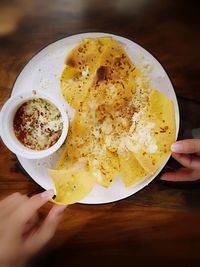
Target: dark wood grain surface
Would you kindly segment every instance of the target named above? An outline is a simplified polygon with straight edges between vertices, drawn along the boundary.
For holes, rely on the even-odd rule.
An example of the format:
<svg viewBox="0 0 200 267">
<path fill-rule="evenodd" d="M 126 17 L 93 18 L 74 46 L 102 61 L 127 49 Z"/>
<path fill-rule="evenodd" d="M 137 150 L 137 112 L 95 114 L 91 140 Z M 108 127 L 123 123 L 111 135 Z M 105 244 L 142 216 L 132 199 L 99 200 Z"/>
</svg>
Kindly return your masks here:
<svg viewBox="0 0 200 267">
<path fill-rule="evenodd" d="M 181 118 L 180 139 L 192 137 L 192 129 L 200 127 L 200 90 L 199 73 L 200 69 L 199 8 L 197 1 L 143 0 L 118 0 L 114 1 L 90 0 L 28 0 L 12 0 L 8 1 L 0 0 L 0 107 L 9 96 L 16 77 L 25 63 L 40 49 L 55 40 L 79 32 L 98 31 L 109 32 L 124 36 L 140 44 L 158 58 L 167 71 L 173 83 L 179 102 Z M 199 182 L 183 184 L 161 182 L 158 176 L 150 185 L 134 195 L 124 200 L 106 205 L 87 205 L 75 204 L 68 208 L 53 240 L 29 265 L 38 267 L 65 266 L 180 266 L 200 266 L 200 186 Z M 40 187 L 26 177 L 20 168 L 14 155 L 0 142 L 0 199 L 15 191 L 30 195 L 41 191 Z M 179 166 L 171 158 L 164 170 L 175 169 Z M 42 216 L 46 214 L 51 205 L 49 204 L 41 210 Z"/>
</svg>

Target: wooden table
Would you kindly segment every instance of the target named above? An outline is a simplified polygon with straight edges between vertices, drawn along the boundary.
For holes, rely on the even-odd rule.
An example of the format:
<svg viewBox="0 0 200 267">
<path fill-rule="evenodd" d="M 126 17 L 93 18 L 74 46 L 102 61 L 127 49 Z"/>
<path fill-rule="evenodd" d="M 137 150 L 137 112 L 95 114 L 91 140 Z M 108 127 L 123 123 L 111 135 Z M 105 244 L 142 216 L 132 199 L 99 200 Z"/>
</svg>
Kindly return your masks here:
<svg viewBox="0 0 200 267">
<path fill-rule="evenodd" d="M 42 47 L 57 39 L 79 32 L 97 31 L 110 32 L 127 37 L 142 45 L 160 60 L 168 72 L 174 85 L 179 100 L 181 118 L 180 139 L 191 137 L 191 129 L 199 127 L 200 101 L 200 86 L 199 79 L 200 61 L 198 28 L 199 8 L 192 1 L 148 0 L 119 0 L 113 1 L 103 0 L 33 0 L 29 1 L 22 0 L 0 1 L 0 107 L 9 96 L 14 80 L 25 63 Z M 86 205 L 76 204 L 69 207 L 66 211 L 62 222 L 53 240 L 46 249 L 41 252 L 30 265 L 39 267 L 64 266 L 180 266 L 200 266 L 200 183 L 179 184 L 159 181 L 159 177 L 148 186 L 133 196 L 121 201 L 105 205 Z M 16 191 L 30 195 L 41 191 L 41 188 L 26 177 L 21 170 L 14 155 L 0 141 L 0 197 L 2 198 Z M 164 171 L 168 168 L 177 168 L 177 164 L 171 159 Z M 46 214 L 51 205 L 49 204 L 41 210 L 42 215 Z M 2 24 L 2 14 L 6 24 Z"/>
</svg>

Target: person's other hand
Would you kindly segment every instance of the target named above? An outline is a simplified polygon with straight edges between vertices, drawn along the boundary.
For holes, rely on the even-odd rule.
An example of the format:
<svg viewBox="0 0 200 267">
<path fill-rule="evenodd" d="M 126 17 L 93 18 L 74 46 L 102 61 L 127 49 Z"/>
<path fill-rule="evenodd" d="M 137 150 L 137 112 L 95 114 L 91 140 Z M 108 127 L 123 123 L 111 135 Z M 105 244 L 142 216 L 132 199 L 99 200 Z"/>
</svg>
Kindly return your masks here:
<svg viewBox="0 0 200 267">
<path fill-rule="evenodd" d="M 52 198 L 53 194 L 53 190 L 49 190 L 42 193 L 36 195 L 30 198 L 26 196 L 19 193 L 15 193 L 9 196 L 0 202 L 0 267 L 14 267 L 23 266 L 28 258 L 32 256 L 40 250 L 53 236 L 55 232 L 57 226 L 61 218 L 61 215 L 64 210 L 66 206 L 60 206 L 54 205 L 47 216 L 43 222 L 39 222 L 39 218 L 36 211 Z"/>
<path fill-rule="evenodd" d="M 184 168 L 181 168 L 176 171 L 172 172 L 168 172 L 164 174 L 161 176 L 161 180 L 172 181 L 194 181 L 200 179 L 200 139 L 188 139 L 186 140 L 182 140 L 177 142 L 171 146 L 171 150 L 173 151 L 172 155 L 174 159 L 184 166 Z"/>
</svg>

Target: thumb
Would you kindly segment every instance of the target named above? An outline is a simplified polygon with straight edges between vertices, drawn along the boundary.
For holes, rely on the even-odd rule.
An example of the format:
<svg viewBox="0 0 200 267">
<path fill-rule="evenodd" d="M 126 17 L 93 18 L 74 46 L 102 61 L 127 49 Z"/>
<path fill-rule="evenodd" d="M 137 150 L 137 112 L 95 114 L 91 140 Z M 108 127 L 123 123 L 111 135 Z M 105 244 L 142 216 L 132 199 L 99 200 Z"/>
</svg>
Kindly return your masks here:
<svg viewBox="0 0 200 267">
<path fill-rule="evenodd" d="M 199 153 L 200 151 L 200 139 L 185 139 L 187 140 L 182 140 L 175 143 L 171 146 L 171 150 L 176 153 L 181 153 L 181 154 L 185 153 L 186 154 L 195 153 Z"/>
</svg>

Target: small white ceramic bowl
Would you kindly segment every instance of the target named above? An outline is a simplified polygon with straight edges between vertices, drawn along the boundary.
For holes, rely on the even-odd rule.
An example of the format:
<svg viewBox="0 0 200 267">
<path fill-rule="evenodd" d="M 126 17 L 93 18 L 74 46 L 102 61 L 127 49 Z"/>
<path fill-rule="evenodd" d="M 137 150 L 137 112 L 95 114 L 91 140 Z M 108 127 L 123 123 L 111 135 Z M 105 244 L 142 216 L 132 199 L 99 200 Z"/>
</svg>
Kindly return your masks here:
<svg viewBox="0 0 200 267">
<path fill-rule="evenodd" d="M 69 125 L 69 121 L 68 116 L 66 112 L 63 107 L 55 97 L 45 92 L 38 91 L 32 90 L 34 91 L 28 91 L 17 94 L 9 98 L 7 102 L 4 105 L 0 113 L 0 134 L 3 141 L 8 148 L 15 154 L 28 159 L 38 159 L 46 157 L 52 154 L 59 149 L 65 140 L 68 132 Z M 60 112 L 63 120 L 63 128 L 62 133 L 60 137 L 56 143 L 48 149 L 39 151 L 30 149 L 26 147 L 20 143 L 15 135 L 13 127 L 13 120 L 16 112 L 21 105 L 25 102 L 29 100 L 36 98 L 41 98 L 46 100 L 50 102 L 56 106 Z"/>
</svg>

